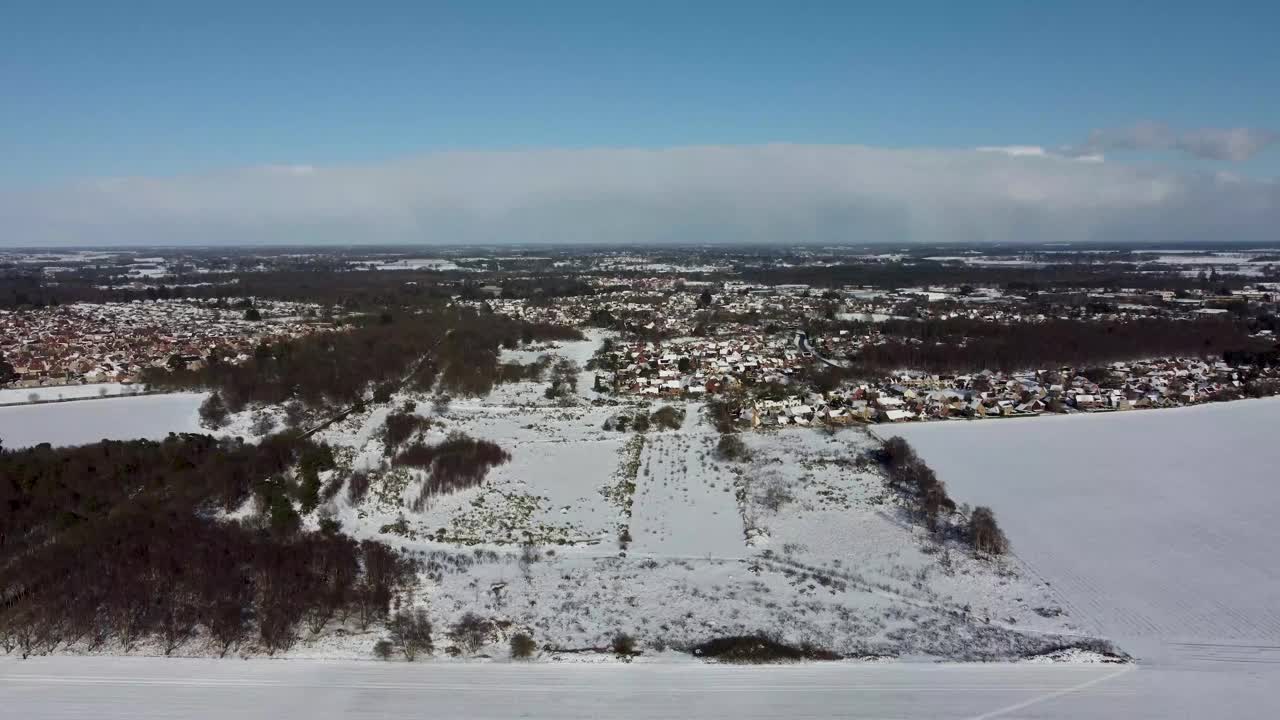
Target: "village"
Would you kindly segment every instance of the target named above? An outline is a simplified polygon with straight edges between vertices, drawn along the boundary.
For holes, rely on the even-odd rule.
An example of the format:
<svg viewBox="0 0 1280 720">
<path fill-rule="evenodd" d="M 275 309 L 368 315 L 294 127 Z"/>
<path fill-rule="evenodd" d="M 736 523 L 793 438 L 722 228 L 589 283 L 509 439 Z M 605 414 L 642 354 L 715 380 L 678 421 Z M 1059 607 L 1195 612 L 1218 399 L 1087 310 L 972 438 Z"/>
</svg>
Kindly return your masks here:
<svg viewBox="0 0 1280 720">
<path fill-rule="evenodd" d="M 321 318 L 323 309 L 315 304 L 242 298 L 222 301 L 162 300 L 121 303 L 81 303 L 19 311 L 0 310 L 0 356 L 12 369 L 8 387 L 25 388 L 93 383 L 136 383 L 145 369 L 155 367 L 199 367 L 216 349 L 230 361 L 248 357 L 258 345 L 332 329 L 334 324 Z"/>
<path fill-rule="evenodd" d="M 623 339 L 606 344 L 591 362 L 596 390 L 624 397 L 678 399 L 725 398 L 743 425 L 770 426 L 895 422 L 969 418 L 997 418 L 1171 407 L 1274 394 L 1280 390 L 1280 374 L 1273 367 L 1227 362 L 1219 357 L 1169 357 L 1076 366 L 1060 364 L 1014 372 L 933 373 L 907 368 L 881 374 L 849 376 L 848 367 L 862 349 L 890 340 L 879 331 L 884 321 L 970 321 L 1011 325 L 1071 321 L 1114 323 L 1148 320 L 1187 322 L 1225 320 L 1236 316 L 1242 307 L 1271 308 L 1277 298 L 1271 283 L 1223 295 L 1196 290 L 1128 290 L 1064 292 L 1032 305 L 1026 298 L 992 288 L 946 287 L 887 290 L 865 287 L 820 290 L 804 286 L 753 286 L 742 283 L 690 283 L 677 278 L 629 279 L 633 289 L 539 302 L 495 297 L 476 304 L 494 312 L 536 321 L 624 328 Z M 839 329 L 812 336 L 800 329 L 816 317 Z M 1254 340 L 1273 345 L 1272 329 L 1257 329 Z M 603 288 L 613 287 L 621 279 L 597 279 Z M 834 387 L 824 370 L 840 376 Z"/>
<path fill-rule="evenodd" d="M 826 391 L 805 380 L 807 369 L 827 361 L 808 349 L 803 334 L 765 336 L 745 330 L 728 339 L 693 339 L 662 342 L 641 342 L 608 346 L 594 361 L 596 389 L 627 396 L 674 399 L 728 398 L 738 419 L 750 427 L 992 418 L 1171 407 L 1273 394 L 1280 390 L 1280 374 L 1266 369 L 1245 383 L 1246 368 L 1195 358 L 1176 358 L 1112 364 L 1091 369 L 1065 367 L 1009 374 L 991 371 L 950 375 L 901 371 L 872 382 L 846 382 Z"/>
</svg>

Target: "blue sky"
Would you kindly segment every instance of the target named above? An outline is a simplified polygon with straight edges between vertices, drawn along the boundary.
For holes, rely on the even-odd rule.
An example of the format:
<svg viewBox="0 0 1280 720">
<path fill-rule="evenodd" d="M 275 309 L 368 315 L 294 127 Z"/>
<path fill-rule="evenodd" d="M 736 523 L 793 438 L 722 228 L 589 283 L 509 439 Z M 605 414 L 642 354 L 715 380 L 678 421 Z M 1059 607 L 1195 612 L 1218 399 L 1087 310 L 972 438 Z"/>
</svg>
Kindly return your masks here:
<svg viewBox="0 0 1280 720">
<path fill-rule="evenodd" d="M 1249 128 L 1267 139 L 1236 161 L 1198 157 L 1164 141 L 1132 151 L 1107 146 L 1106 161 L 1262 179 L 1280 177 L 1280 148 L 1269 144 L 1280 125 L 1280 3 L 1082 2 L 709 2 L 311 3 L 75 2 L 9 0 L 0 34 L 0 191 L 44 191 L 88 178 L 189 176 L 276 165 L 347 167 L 386 164 L 443 151 L 633 148 L 763 144 L 854 145 L 903 150 L 1032 145 L 1052 150 L 1085 144 L 1090 133 L 1154 122 L 1171 134 L 1202 129 Z"/>
</svg>

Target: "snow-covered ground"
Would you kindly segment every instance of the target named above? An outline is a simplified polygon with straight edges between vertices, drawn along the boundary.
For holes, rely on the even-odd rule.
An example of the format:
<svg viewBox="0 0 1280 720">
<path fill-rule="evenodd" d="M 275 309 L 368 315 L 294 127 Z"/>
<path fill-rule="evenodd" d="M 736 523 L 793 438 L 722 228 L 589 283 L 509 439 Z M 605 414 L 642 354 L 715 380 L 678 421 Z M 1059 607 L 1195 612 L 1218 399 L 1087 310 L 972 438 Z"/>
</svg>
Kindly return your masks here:
<svg viewBox="0 0 1280 720">
<path fill-rule="evenodd" d="M 811 644 L 850 657 L 914 659 L 1016 659 L 1056 652 L 1090 634 L 1039 575 L 1016 561 L 977 561 L 955 541 L 941 546 L 908 517 L 864 455 L 875 441 L 862 429 L 743 433 L 752 457 L 741 463 L 717 458 L 717 436 L 697 403 L 688 405 L 682 428 L 638 433 L 603 429 L 614 415 L 656 411 L 663 403 L 636 405 L 596 397 L 579 376 L 579 396 L 554 401 L 542 395 L 548 380 L 506 384 L 484 399 L 456 399 L 444 410 L 427 395 L 398 395 L 387 405 L 372 404 L 315 436 L 335 446 L 340 465 L 371 472 L 370 493 L 356 504 L 342 491 L 319 509 L 357 538 L 376 538 L 400 547 L 423 562 L 418 582 L 399 602 L 425 608 L 441 632 L 469 611 L 494 619 L 500 628 L 479 654 L 506 658 L 508 637 L 525 630 L 545 649 L 540 658 L 553 659 L 567 650 L 602 650 L 618 632 L 632 635 L 646 655 L 668 648 L 684 649 L 717 636 L 768 633 L 791 645 Z M 8 446 L 89 442 L 104 437 L 159 437 L 171 431 L 197 430 L 198 394 L 0 408 L 0 430 Z M 409 404 L 431 424 L 421 438 L 436 443 L 457 431 L 498 443 L 511 460 L 492 469 L 482 485 L 417 503 L 422 473 L 389 465 L 381 430 L 389 411 Z M 335 626 L 302 638 L 286 655 L 297 658 L 367 658 L 385 630 L 376 625 L 364 630 Z M 588 339 L 524 350 L 510 357 L 527 363 L 543 352 L 584 365 L 602 338 L 598 332 Z M 223 434 L 244 434 L 257 410 L 240 413 Z M 179 652 L 198 656 L 209 652 L 197 638 Z"/>
<path fill-rule="evenodd" d="M 528 630 L 539 643 L 565 649 L 603 649 L 619 631 L 632 635 L 648 654 L 661 647 L 684 648 L 716 636 L 768 632 L 791 644 L 811 643 L 848 656 L 1009 660 L 1071 644 L 1081 631 L 1038 578 L 1015 563 L 977 561 L 959 547 L 941 548 L 903 515 L 874 469 L 854 464 L 873 441 L 859 429 L 746 434 L 753 460 L 743 464 L 716 459 L 717 436 L 697 404 L 689 404 L 682 428 L 638 433 L 602 429 L 610 416 L 641 411 L 636 405 L 599 403 L 580 377 L 578 398 L 558 402 L 542 396 L 548 381 L 505 384 L 485 399 L 456 399 L 440 413 L 427 396 L 396 396 L 391 407 L 413 400 L 418 414 L 433 420 L 423 439 L 434 443 L 457 431 L 496 443 L 512 455 L 510 461 L 491 470 L 482 486 L 435 498 L 416 509 L 417 471 L 387 468 L 380 430 L 386 407 L 351 416 L 317 437 L 335 445 L 353 467 L 372 469 L 374 476 L 368 498 L 354 506 L 343 492 L 321 511 L 338 519 L 348 533 L 387 541 L 417 556 L 426 568 L 408 602 L 426 608 L 437 628 L 447 628 L 465 612 L 479 613 L 505 624 L 482 654 L 504 658 L 509 635 Z M 298 658 L 366 658 L 383 631 L 375 628 L 303 638 L 287 655 Z M 597 333 L 586 341 L 508 352 L 503 359 L 531 362 L 544 352 L 585 364 L 601 338 Z M 789 499 L 779 506 L 765 495 L 776 484 Z"/>
<path fill-rule="evenodd" d="M 1280 451 L 1275 432 L 1280 423 L 1280 397 L 1152 412 L 1060 417 L 987 423 L 936 423 L 883 427 L 877 432 L 905 436 L 945 482 L 954 498 L 993 507 L 1019 559 L 1052 586 L 1055 595 L 1085 631 L 1102 635 L 1148 663 L 1280 663 L 1280 565 L 1274 558 L 1280 535 L 1274 512 L 1280 505 L 1280 486 L 1275 483 Z"/>
<path fill-rule="evenodd" d="M 110 397 L 137 394 L 145 391 L 145 386 L 140 384 L 102 383 L 89 383 L 91 384 L 51 386 L 27 388 L 12 388 L 0 389 L 0 405 L 88 398 Z"/>
<path fill-rule="evenodd" d="M 198 409 L 205 396 L 201 393 L 175 393 L 171 394 L 112 398 L 87 402 L 56 403 L 0 407 L 0 439 L 7 448 L 20 448 L 47 442 L 57 446 L 92 443 L 103 439 L 122 440 L 142 438 L 161 439 L 171 432 L 205 432 L 199 425 Z"/>
<path fill-rule="evenodd" d="M 771 667 L 735 667 L 681 663 L 583 664 L 436 663 L 426 667 L 417 664 L 340 661 L 224 661 L 191 659 L 47 657 L 23 661 L 0 658 L 0 715 L 35 720 L 182 718 L 193 720 L 308 718 L 407 718 L 429 716 L 465 720 L 514 717 L 559 719 L 600 718 L 698 718 L 736 720 L 756 718 L 932 718 L 942 719 L 1035 718 L 1046 720 L 1085 718 L 1163 719 L 1175 717 L 1253 719 L 1274 718 L 1273 673 L 1240 674 L 1127 665 L 891 664 L 840 663 Z"/>
</svg>

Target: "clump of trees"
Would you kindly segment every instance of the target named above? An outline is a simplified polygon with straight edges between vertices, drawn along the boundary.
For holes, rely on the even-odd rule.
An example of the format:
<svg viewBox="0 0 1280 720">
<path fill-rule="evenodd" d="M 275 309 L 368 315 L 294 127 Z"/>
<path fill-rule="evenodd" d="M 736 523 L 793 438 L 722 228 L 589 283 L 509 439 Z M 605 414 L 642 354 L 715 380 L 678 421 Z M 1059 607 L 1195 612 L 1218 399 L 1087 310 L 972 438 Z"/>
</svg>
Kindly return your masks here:
<svg viewBox="0 0 1280 720">
<path fill-rule="evenodd" d="M 734 636 L 714 638 L 694 646 L 692 650 L 695 656 L 727 663 L 744 664 L 757 664 L 787 662 L 794 662 L 804 660 L 836 660 L 840 657 L 833 652 L 807 644 L 798 647 L 789 645 L 776 638 L 761 634 Z"/>
<path fill-rule="evenodd" d="M 969 519 L 969 532 L 971 545 L 975 551 L 991 555 L 1001 555 L 1008 551 L 1008 541 L 998 525 L 993 512 L 989 507 L 981 506 L 974 508 Z"/>
<path fill-rule="evenodd" d="M 576 389 L 579 370 L 578 366 L 567 358 L 560 358 L 552 369 L 552 375 L 550 384 L 544 394 L 549 399 L 559 399 L 568 397 L 576 393 Z"/>
<path fill-rule="evenodd" d="M 0 353 L 0 386 L 17 379 L 17 374 L 15 369 L 11 363 L 6 360 L 3 353 Z"/>
<path fill-rule="evenodd" d="M 916 453 L 905 439 L 896 436 L 884 442 L 880 451 L 880 459 L 885 468 L 890 486 L 913 497 L 916 511 L 931 531 L 937 531 L 939 518 L 944 511 L 950 513 L 956 509 L 956 505 L 948 496 L 944 484 Z"/>
<path fill-rule="evenodd" d="M 499 345 L 514 337 L 525 341 L 581 339 L 581 333 L 573 328 L 541 323 L 529 323 L 495 314 L 484 314 L 468 308 L 432 307 L 422 312 L 400 316 L 388 312 L 359 319 L 346 329 L 260 345 L 250 358 L 232 362 L 230 350 L 214 349 L 199 370 L 153 368 L 144 372 L 143 382 L 161 389 L 215 389 L 231 413 L 253 404 L 281 404 L 295 400 L 308 407 L 350 406 L 363 402 L 370 391 L 389 399 L 391 389 L 403 383 L 414 389 L 426 391 L 437 385 L 441 391 L 464 396 L 486 396 L 505 371 L 499 362 Z"/>
<path fill-rule="evenodd" d="M 430 427 L 431 421 L 413 412 L 390 412 L 386 418 L 382 434 L 383 439 L 388 455 L 417 433 Z"/>
<path fill-rule="evenodd" d="M 414 506 L 416 510 L 421 510 L 429 499 L 435 495 L 454 492 L 476 486 L 482 483 L 489 470 L 510 460 L 510 454 L 494 443 L 486 440 L 478 440 L 461 433 L 454 433 L 442 442 L 432 445 L 419 442 L 411 445 L 397 455 L 392 462 L 394 466 L 411 467 L 428 471 Z"/>
<path fill-rule="evenodd" d="M 639 408 L 633 413 L 621 413 L 606 420 L 602 427 L 606 431 L 628 432 L 633 431 L 640 433 L 647 432 L 651 427 L 660 430 L 677 430 L 682 427 L 687 412 L 682 408 L 674 406 L 665 406 L 649 414 L 645 408 Z"/>
<path fill-rule="evenodd" d="M 674 406 L 665 406 L 649 415 L 650 424 L 660 430 L 664 429 L 669 430 L 677 430 L 682 427 L 686 416 L 686 411 L 682 408 Z"/>
<path fill-rule="evenodd" d="M 895 436 L 883 442 L 877 453 L 886 473 L 890 487 L 908 495 L 918 516 L 922 518 L 930 531 L 939 532 L 946 530 L 950 519 L 956 512 L 956 504 L 948 495 L 944 484 L 924 462 L 905 439 Z M 977 507 L 966 517 L 959 519 L 965 525 L 960 529 L 975 553 L 991 556 L 1004 554 L 1008 549 L 1008 542 L 999 528 L 992 510 L 988 507 Z"/>
<path fill-rule="evenodd" d="M 499 381 L 504 383 L 525 381 L 540 382 L 547 370 L 551 366 L 552 358 L 549 354 L 540 355 L 533 363 L 505 362 L 499 366 Z"/>
<path fill-rule="evenodd" d="M 707 402 L 706 407 L 709 418 L 717 431 L 723 434 L 737 432 L 737 424 L 732 404 L 722 398 L 716 398 Z"/>
<path fill-rule="evenodd" d="M 219 392 L 213 392 L 202 402 L 198 409 L 201 425 L 214 430 L 224 427 L 228 424 L 230 412 Z"/>
<path fill-rule="evenodd" d="M 878 326 L 878 341 L 864 344 L 852 358 L 859 373 L 881 374 L 904 366 L 934 372 L 962 372 L 992 369 L 1007 371 L 1066 364 L 1074 367 L 1095 366 L 1136 358 L 1183 356 L 1216 357 L 1226 352 L 1242 353 L 1260 349 L 1241 322 L 1214 319 L 1191 321 L 1156 318 L 1126 321 L 1053 320 L 1041 323 L 998 323 L 965 319 L 917 321 L 892 320 Z"/>
<path fill-rule="evenodd" d="M 333 620 L 353 618 L 363 626 L 386 616 L 394 593 L 412 577 L 414 565 L 380 542 L 356 542 L 326 523 L 324 531 L 301 531 L 294 506 L 302 485 L 286 481 L 306 457 L 312 467 L 323 466 L 324 450 L 295 436 L 276 435 L 254 446 L 200 435 L 173 435 L 162 441 L 108 441 L 80 447 L 54 449 L 47 445 L 0 452 L 0 635 L 12 637 L 24 656 L 78 643 L 92 649 L 114 641 L 127 653 L 145 639 L 158 642 L 167 654 L 200 635 L 221 655 L 248 641 L 269 653 L 289 648 L 305 628 L 316 633 Z M 222 521 L 210 509 L 234 509 L 253 495 L 269 516 L 264 523 Z"/>
</svg>

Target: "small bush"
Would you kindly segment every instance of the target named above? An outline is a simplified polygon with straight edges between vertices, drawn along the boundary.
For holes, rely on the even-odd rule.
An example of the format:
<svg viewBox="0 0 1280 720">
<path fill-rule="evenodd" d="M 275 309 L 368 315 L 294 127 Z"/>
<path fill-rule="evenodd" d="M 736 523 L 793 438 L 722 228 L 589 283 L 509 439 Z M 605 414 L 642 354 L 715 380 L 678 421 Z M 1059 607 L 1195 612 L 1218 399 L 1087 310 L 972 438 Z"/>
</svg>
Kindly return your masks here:
<svg viewBox="0 0 1280 720">
<path fill-rule="evenodd" d="M 784 506 L 792 502 L 795 498 L 785 480 L 777 474 L 771 474 L 765 479 L 764 488 L 758 499 L 762 506 L 772 512 L 776 513 Z"/>
<path fill-rule="evenodd" d="M 516 633 L 510 640 L 510 651 L 512 659 L 529 659 L 537 650 L 538 646 L 531 636 L 525 633 Z"/>
<path fill-rule="evenodd" d="M 635 648 L 636 644 L 633 637 L 625 633 L 619 633 L 613 637 L 611 644 L 611 650 L 617 655 L 621 657 L 628 657 L 637 654 Z"/>
<path fill-rule="evenodd" d="M 716 456 L 721 460 L 731 462 L 740 462 L 749 459 L 749 452 L 745 444 L 737 434 L 725 433 L 721 435 L 716 448 Z"/>
<path fill-rule="evenodd" d="M 348 499 L 352 505 L 357 505 L 361 503 L 367 495 L 370 487 L 370 478 L 367 472 L 361 471 L 355 471 L 351 475 L 347 482 Z"/>
<path fill-rule="evenodd" d="M 383 639 L 376 642 L 373 648 L 373 652 L 376 657 L 383 660 L 389 660 L 394 650 L 394 644 L 388 640 Z"/>
</svg>

